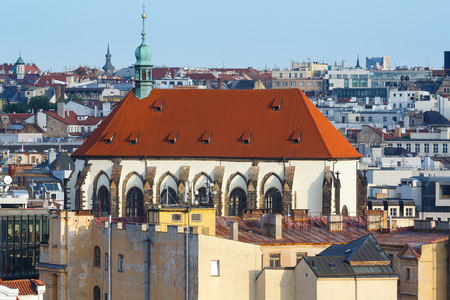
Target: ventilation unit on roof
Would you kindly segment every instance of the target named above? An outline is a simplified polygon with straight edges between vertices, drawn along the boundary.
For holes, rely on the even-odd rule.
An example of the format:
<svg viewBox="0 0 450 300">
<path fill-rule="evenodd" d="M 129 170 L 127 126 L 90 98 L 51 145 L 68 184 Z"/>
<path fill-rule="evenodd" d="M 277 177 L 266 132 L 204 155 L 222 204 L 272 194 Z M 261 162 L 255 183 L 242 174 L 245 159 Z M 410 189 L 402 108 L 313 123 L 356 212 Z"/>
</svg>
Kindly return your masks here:
<svg viewBox="0 0 450 300">
<path fill-rule="evenodd" d="M 353 250 L 352 249 L 348 249 L 343 252 L 347 254 L 349 253 Z"/>
<path fill-rule="evenodd" d="M 154 111 L 160 111 L 162 110 L 165 99 L 161 98 L 158 98 L 155 102 L 153 107 L 154 109 Z"/>
<path fill-rule="evenodd" d="M 210 131 L 205 131 L 202 137 L 202 144 L 210 144 L 212 135 L 212 132 Z"/>
<path fill-rule="evenodd" d="M 275 111 L 280 111 L 281 107 L 281 106 L 283 99 L 279 97 L 277 97 L 273 100 L 272 105 L 272 110 Z"/>
<path fill-rule="evenodd" d="M 294 131 L 291 138 L 291 142 L 294 144 L 299 144 L 301 139 L 302 131 L 298 130 L 294 130 Z"/>
<path fill-rule="evenodd" d="M 104 140 L 106 144 L 110 144 L 112 141 L 115 135 L 115 132 L 109 132 L 105 135 Z"/>
<path fill-rule="evenodd" d="M 171 131 L 168 138 L 168 144 L 175 144 L 177 140 L 178 132 L 179 131 Z"/>
<path fill-rule="evenodd" d="M 249 144 L 251 140 L 252 135 L 252 131 L 246 131 L 243 133 L 242 140 L 242 144 Z"/>
<path fill-rule="evenodd" d="M 129 144 L 132 145 L 136 145 L 138 142 L 139 137 L 140 133 L 138 132 L 134 132 L 130 135 L 129 140 Z"/>
</svg>

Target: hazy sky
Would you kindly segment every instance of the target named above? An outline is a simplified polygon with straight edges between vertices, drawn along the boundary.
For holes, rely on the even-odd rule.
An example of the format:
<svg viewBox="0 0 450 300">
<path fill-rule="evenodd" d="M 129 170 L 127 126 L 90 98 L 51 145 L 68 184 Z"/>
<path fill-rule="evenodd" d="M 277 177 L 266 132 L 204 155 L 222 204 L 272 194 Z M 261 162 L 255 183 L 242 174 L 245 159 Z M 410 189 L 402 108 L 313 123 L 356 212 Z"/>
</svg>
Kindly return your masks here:
<svg viewBox="0 0 450 300">
<path fill-rule="evenodd" d="M 350 65 L 355 65 L 358 52 L 363 67 L 367 56 L 391 56 L 392 65 L 425 66 L 431 65 L 436 69 L 441 69 L 443 64 L 443 51 L 450 50 L 450 36 L 448 16 L 450 0 L 375 0 L 371 1 L 351 0 L 257 0 L 234 0 L 222 1 L 200 0 L 178 0 L 152 1 L 146 0 L 146 20 L 147 44 L 152 48 L 154 65 L 202 67 L 251 67 L 258 68 L 289 67 L 291 60 L 306 61 L 309 57 L 313 60 L 332 64 L 344 60 Z M 113 66 L 119 69 L 135 63 L 134 50 L 140 43 L 142 0 L 1 0 L 0 9 L 2 19 L 1 26 L 0 63 L 15 63 L 21 50 L 25 63 L 35 62 L 42 70 L 62 71 L 67 67 L 76 67 L 80 65 L 103 66 L 108 42 L 111 50 Z"/>
</svg>

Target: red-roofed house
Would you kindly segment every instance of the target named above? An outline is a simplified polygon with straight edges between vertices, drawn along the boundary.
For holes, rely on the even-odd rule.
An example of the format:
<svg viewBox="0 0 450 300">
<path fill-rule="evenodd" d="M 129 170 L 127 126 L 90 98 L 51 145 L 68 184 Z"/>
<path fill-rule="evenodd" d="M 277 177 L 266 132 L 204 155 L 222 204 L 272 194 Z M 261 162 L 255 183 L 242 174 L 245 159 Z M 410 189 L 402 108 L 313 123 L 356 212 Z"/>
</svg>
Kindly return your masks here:
<svg viewBox="0 0 450 300">
<path fill-rule="evenodd" d="M 162 202 L 183 205 L 185 184 L 187 180 L 196 193 L 189 193 L 188 199 L 201 205 L 215 206 L 219 215 L 241 215 L 245 210 L 288 214 L 294 209 L 308 209 L 315 214 L 337 212 L 355 214 L 365 208 L 357 203 L 357 166 L 360 155 L 345 139 L 300 90 L 170 90 L 154 89 L 148 97 L 140 100 L 131 92 L 78 149 L 73 155 L 76 159 L 76 169 L 69 183 L 71 187 L 67 202 L 70 209 L 105 209 L 114 216 L 143 215 L 146 207 Z"/>
<path fill-rule="evenodd" d="M 43 300 L 44 295 L 46 290 L 46 286 L 42 281 L 33 279 L 28 279 L 14 280 L 4 281 L 0 279 L 0 299 L 5 300 Z"/>
</svg>

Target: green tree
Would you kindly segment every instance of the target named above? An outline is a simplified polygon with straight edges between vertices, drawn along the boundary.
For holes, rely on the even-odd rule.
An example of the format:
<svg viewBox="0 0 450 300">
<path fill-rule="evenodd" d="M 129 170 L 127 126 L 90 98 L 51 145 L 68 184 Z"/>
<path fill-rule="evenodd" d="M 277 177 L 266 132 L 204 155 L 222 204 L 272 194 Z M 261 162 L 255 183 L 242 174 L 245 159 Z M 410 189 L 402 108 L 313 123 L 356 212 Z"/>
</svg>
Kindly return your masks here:
<svg viewBox="0 0 450 300">
<path fill-rule="evenodd" d="M 33 110 L 36 111 L 40 109 L 47 110 L 48 110 L 55 107 L 55 105 L 52 105 L 47 97 L 43 96 L 37 96 L 30 98 L 28 102 L 28 108 Z"/>
<path fill-rule="evenodd" d="M 5 105 L 4 110 L 6 113 L 26 113 L 28 110 L 28 108 L 26 104 L 24 103 L 15 103 L 11 104 Z"/>
</svg>

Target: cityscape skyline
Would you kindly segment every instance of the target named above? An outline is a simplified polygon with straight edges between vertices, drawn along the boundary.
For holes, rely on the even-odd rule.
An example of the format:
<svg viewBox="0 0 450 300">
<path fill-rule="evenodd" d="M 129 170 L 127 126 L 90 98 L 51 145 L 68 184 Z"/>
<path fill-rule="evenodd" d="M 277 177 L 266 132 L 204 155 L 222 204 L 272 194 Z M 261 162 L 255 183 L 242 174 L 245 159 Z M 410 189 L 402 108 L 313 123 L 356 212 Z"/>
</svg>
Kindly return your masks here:
<svg viewBox="0 0 450 300">
<path fill-rule="evenodd" d="M 393 68 L 400 65 L 415 66 L 430 66 L 440 70 L 443 65 L 443 53 L 450 45 L 441 38 L 439 20 L 444 20 L 446 8 L 450 6 L 448 1 L 434 0 L 427 3 L 427 11 L 434 11 L 428 22 L 423 14 L 423 8 L 418 1 L 398 1 L 394 3 L 384 0 L 376 1 L 371 8 L 364 3 L 348 0 L 337 2 L 326 0 L 319 7 L 315 3 L 286 0 L 276 6 L 270 1 L 229 1 L 227 6 L 210 3 L 204 0 L 196 1 L 196 5 L 176 0 L 169 3 L 146 1 L 146 21 L 147 43 L 153 50 L 152 62 L 156 65 L 201 67 L 228 67 L 283 68 L 290 67 L 290 62 L 311 60 L 333 64 L 346 60 L 349 66 L 354 66 L 359 53 L 361 65 L 365 66 L 365 56 L 391 56 Z M 36 63 L 41 70 L 62 71 L 82 65 L 100 67 L 105 63 L 106 46 L 110 45 L 113 64 L 118 70 L 135 63 L 133 52 L 140 42 L 142 2 L 126 3 L 117 0 L 89 2 L 84 0 L 74 3 L 51 0 L 44 3 L 26 0 L 22 1 L 9 1 L 3 4 L 5 24 L 15 24 L 1 32 L 9 44 L 0 51 L 1 63 L 14 63 L 21 53 L 25 63 Z M 433 45 L 435 40 L 440 41 L 437 46 Z"/>
</svg>

